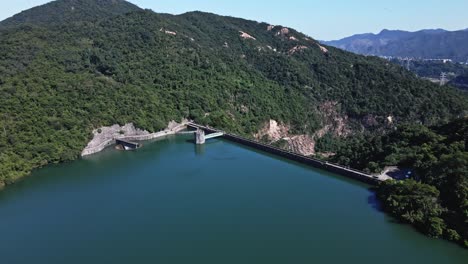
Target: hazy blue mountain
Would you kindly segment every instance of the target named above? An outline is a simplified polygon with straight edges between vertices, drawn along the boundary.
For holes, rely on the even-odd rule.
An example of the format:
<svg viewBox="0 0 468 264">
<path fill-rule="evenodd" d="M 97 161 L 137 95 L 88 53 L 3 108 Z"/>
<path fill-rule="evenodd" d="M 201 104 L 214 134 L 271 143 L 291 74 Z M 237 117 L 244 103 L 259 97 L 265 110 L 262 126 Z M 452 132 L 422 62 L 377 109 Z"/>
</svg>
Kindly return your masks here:
<svg viewBox="0 0 468 264">
<path fill-rule="evenodd" d="M 468 60 L 468 30 L 448 31 L 441 29 L 427 29 L 415 32 L 411 32 L 398 30 L 386 30 L 386 29 L 377 34 L 370 33 L 354 35 L 340 40 L 328 41 L 323 41 L 323 43 L 332 46 L 356 53 L 366 55 L 388 56 L 399 57 L 409 57 L 427 59 L 450 59 L 463 62 Z"/>
</svg>

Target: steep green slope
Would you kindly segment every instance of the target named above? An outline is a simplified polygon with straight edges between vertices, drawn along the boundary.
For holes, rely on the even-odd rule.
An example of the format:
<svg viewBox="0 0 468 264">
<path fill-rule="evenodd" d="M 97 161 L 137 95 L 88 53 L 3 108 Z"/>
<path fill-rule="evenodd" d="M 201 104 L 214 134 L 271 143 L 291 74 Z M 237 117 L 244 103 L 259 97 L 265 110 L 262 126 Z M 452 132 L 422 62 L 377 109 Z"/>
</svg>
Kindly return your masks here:
<svg viewBox="0 0 468 264">
<path fill-rule="evenodd" d="M 253 135 L 269 120 L 274 119 L 291 127 L 291 133 L 311 135 L 328 124 L 320 106 L 328 102 L 335 102 L 337 114 L 349 117 L 349 128 L 356 132 L 367 126 L 365 121 L 371 116 L 374 120 L 373 128 L 382 129 L 387 126 L 387 117 L 392 115 L 394 122 L 416 121 L 431 124 L 445 121 L 464 114 L 468 108 L 466 95 L 450 88 L 442 88 L 420 80 L 398 67 L 376 58 L 366 58 L 332 48 L 322 47 L 315 41 L 291 29 L 240 19 L 195 12 L 178 16 L 162 15 L 147 11 L 138 11 L 96 20 L 87 18 L 87 14 L 78 15 L 77 20 L 86 23 L 71 23 L 34 25 L 21 23 L 0 29 L 0 182 L 9 183 L 29 173 L 31 169 L 53 162 L 61 162 L 77 158 L 89 139 L 92 129 L 104 125 L 133 122 L 140 128 L 156 131 L 166 126 L 168 121 L 188 118 L 240 134 Z M 62 21 L 75 20 L 75 12 L 71 17 L 67 15 Z M 32 15 L 25 20 L 39 19 Z M 35 14 L 42 13 L 41 9 L 36 9 Z M 68 3 L 63 0 L 53 3 Z"/>
</svg>

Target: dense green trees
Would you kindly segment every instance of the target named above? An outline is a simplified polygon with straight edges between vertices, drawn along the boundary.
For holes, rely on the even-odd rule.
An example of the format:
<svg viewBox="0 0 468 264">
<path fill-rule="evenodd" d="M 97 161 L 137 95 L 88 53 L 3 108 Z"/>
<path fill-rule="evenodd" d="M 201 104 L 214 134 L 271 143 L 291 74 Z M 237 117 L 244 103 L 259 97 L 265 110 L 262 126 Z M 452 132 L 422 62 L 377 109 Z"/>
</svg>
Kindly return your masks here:
<svg viewBox="0 0 468 264">
<path fill-rule="evenodd" d="M 453 73 L 453 76 L 449 75 L 446 77 L 450 78 L 467 73 L 468 73 L 468 66 L 463 64 L 452 62 L 434 61 L 416 60 L 412 60 L 409 64 L 409 69 L 416 74 L 421 77 L 435 78 L 439 78 L 442 72 L 449 73 Z M 397 63 L 404 67 L 408 66 L 407 61 L 399 59 L 395 59 L 391 62 Z"/>
<path fill-rule="evenodd" d="M 61 25 L 65 23 L 73 23 L 94 20 L 98 19 L 140 10 L 137 6 L 123 0 L 63 0 L 59 1 L 54 1 L 43 6 L 36 7 L 18 14 L 1 22 L 0 27 L 5 27 L 28 23 L 36 25 Z"/>
<path fill-rule="evenodd" d="M 443 233 L 445 226 L 444 222 L 440 217 L 444 210 L 439 203 L 439 191 L 435 187 L 412 180 L 408 180 L 403 182 L 385 182 L 380 186 L 379 197 L 383 202 L 385 209 L 394 215 L 397 215 L 401 219 L 416 226 L 433 237 L 440 237 Z"/>
<path fill-rule="evenodd" d="M 445 125 L 428 128 L 422 125 L 407 125 L 399 127 L 396 131 L 385 135 L 349 139 L 341 144 L 332 160 L 342 164 L 369 171 L 379 172 L 386 166 L 398 166 L 413 169 L 416 174 L 411 180 L 399 182 L 387 182 L 378 187 L 378 196 L 382 201 L 385 209 L 403 221 L 413 224 L 422 231 L 434 237 L 442 237 L 463 243 L 468 247 L 468 150 L 467 146 L 468 132 L 468 118 L 461 118 Z"/>
</svg>

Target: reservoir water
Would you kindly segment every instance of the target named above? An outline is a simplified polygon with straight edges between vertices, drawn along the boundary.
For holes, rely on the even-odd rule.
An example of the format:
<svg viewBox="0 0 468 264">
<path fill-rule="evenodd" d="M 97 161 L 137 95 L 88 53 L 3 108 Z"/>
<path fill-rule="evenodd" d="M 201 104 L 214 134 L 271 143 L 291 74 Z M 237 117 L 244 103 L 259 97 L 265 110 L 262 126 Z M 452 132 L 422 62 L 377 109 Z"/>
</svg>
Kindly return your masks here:
<svg viewBox="0 0 468 264">
<path fill-rule="evenodd" d="M 133 152 L 121 152 L 110 149 L 96 155 L 70 163 L 51 166 L 35 171 L 33 175 L 0 192 L 0 263 L 10 264 L 99 263 L 204 263 L 254 263 L 258 264 L 291 263 L 468 263 L 468 251 L 452 243 L 427 238 L 405 225 L 400 225 L 380 211 L 369 186 L 222 140 L 214 140 L 203 146 L 196 146 L 185 137 L 177 136 L 146 144 L 143 148 Z"/>
</svg>

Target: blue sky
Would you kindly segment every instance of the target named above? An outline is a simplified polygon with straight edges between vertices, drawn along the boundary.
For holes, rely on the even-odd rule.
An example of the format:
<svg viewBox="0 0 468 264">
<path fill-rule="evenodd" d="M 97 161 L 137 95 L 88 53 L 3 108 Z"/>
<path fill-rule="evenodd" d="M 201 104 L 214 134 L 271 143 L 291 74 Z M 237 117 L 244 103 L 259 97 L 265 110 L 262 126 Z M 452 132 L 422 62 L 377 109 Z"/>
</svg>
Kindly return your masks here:
<svg viewBox="0 0 468 264">
<path fill-rule="evenodd" d="M 468 28 L 468 0 L 333 0 L 221 0 L 129 0 L 133 3 L 143 8 L 147 8 L 159 12 L 178 14 L 190 11 L 198 10 L 239 17 L 291 27 L 303 32 L 317 39 L 326 40 L 336 39 L 359 33 L 371 32 L 376 33 L 383 29 L 400 29 L 413 31 L 429 28 L 441 28 L 452 30 Z M 0 21 L 30 7 L 49 2 L 51 0 L 0 0 Z"/>
</svg>

